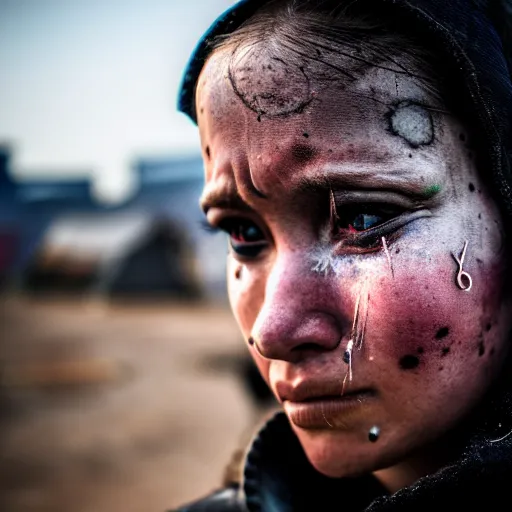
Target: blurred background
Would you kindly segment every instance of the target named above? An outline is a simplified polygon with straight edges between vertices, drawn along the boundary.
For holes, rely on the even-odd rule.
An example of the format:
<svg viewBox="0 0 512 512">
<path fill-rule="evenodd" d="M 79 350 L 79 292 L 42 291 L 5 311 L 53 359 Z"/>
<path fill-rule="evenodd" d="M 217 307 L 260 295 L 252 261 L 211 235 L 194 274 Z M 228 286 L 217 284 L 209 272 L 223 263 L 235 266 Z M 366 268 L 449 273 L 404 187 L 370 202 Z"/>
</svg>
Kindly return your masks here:
<svg viewBox="0 0 512 512">
<path fill-rule="evenodd" d="M 255 371 L 229 309 L 225 289 L 226 238 L 204 231 L 198 201 L 203 182 L 198 134 L 193 124 L 175 108 L 182 71 L 200 35 L 232 1 L 219 0 L 0 0 L 0 511 L 5 512 L 60 512 L 165 511 L 210 492 L 222 484 L 223 473 L 236 449 L 243 448 L 262 419 L 276 407 Z"/>
</svg>

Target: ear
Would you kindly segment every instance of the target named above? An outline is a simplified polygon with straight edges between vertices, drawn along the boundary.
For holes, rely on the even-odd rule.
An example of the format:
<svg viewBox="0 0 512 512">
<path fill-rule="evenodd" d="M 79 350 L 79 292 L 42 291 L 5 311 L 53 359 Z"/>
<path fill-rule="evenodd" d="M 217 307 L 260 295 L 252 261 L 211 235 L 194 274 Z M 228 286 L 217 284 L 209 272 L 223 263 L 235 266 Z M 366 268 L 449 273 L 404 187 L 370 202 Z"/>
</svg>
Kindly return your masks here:
<svg viewBox="0 0 512 512">
<path fill-rule="evenodd" d="M 509 73 L 512 78 L 512 0 L 489 0 L 488 14 L 496 29 L 502 41 L 505 57 L 508 63 Z"/>
</svg>

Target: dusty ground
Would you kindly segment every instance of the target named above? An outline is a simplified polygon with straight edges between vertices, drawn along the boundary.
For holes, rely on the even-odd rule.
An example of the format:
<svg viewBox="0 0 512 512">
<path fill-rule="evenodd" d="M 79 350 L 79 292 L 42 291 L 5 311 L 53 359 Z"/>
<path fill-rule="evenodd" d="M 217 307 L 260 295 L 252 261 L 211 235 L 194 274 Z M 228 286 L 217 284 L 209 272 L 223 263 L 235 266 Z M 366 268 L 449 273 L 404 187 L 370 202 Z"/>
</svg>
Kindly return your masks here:
<svg viewBox="0 0 512 512">
<path fill-rule="evenodd" d="M 184 306 L 170 304 L 109 306 L 97 301 L 59 300 L 45 301 L 9 296 L 0 301 L 0 511 L 5 512 L 162 512 L 211 491 L 219 484 L 222 472 L 234 449 L 244 442 L 263 413 L 255 407 L 236 371 L 237 363 L 245 354 L 237 328 L 226 307 Z"/>
</svg>

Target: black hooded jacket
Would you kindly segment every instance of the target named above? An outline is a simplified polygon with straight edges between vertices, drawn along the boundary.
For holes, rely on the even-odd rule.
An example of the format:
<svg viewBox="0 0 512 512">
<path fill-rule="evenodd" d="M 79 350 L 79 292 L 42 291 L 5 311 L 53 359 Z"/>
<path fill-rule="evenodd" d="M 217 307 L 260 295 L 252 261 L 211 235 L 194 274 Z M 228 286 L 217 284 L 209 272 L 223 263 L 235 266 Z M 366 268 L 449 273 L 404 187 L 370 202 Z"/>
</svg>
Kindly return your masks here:
<svg viewBox="0 0 512 512">
<path fill-rule="evenodd" d="M 512 484 L 512 384 L 509 377 L 511 365 L 507 364 L 501 377 L 459 435 L 464 447 L 460 456 L 453 464 L 391 495 L 370 475 L 357 478 L 331 479 L 316 472 L 308 461 L 284 414 L 279 413 L 267 423 L 255 438 L 247 454 L 241 482 L 181 508 L 181 512 L 247 511 L 254 512 L 324 511 L 361 512 L 407 511 L 512 510 L 512 494 L 507 487 Z M 505 0 L 374 0 L 397 11 L 405 24 L 415 27 L 428 45 L 441 52 L 457 76 L 464 107 L 478 134 L 484 164 L 480 167 L 502 211 L 508 234 L 512 217 L 512 87 L 509 69 L 512 62 L 512 2 Z M 185 73 L 179 99 L 179 109 L 196 122 L 194 96 L 197 78 L 210 51 L 209 41 L 214 37 L 232 32 L 265 2 L 261 0 L 242 0 L 218 19 L 198 44 Z"/>
</svg>

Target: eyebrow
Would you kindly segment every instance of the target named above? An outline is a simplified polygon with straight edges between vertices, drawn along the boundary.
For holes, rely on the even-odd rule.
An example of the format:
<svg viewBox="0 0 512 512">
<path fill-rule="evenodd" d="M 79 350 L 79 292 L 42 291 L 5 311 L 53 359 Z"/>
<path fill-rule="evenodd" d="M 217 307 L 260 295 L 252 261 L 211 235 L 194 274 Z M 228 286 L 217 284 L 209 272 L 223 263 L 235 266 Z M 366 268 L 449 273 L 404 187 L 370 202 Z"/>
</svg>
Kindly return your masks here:
<svg viewBox="0 0 512 512">
<path fill-rule="evenodd" d="M 369 172 L 366 168 L 362 173 L 356 170 L 352 173 L 341 173 L 331 168 L 325 169 L 321 174 L 316 173 L 312 175 L 299 178 L 296 184 L 290 188 L 290 192 L 295 193 L 323 193 L 327 191 L 335 189 L 358 190 L 368 190 L 372 191 L 385 190 L 394 190 L 408 196 L 418 199 L 429 199 L 438 193 L 437 185 L 414 180 L 407 176 L 407 171 L 397 169 L 394 173 L 386 172 Z M 436 192 L 433 194 L 428 192 L 435 186 Z"/>
<path fill-rule="evenodd" d="M 416 200 L 427 200 L 438 194 L 437 185 L 421 183 L 407 178 L 406 171 L 397 169 L 394 173 L 385 173 L 379 172 L 369 173 L 367 169 L 362 172 L 342 173 L 328 167 L 323 172 L 301 177 L 288 189 L 291 194 L 324 194 L 335 189 L 377 191 L 382 190 L 395 191 Z M 234 189 L 223 185 L 206 191 L 200 199 L 200 204 L 205 216 L 210 208 L 233 209 L 244 211 L 254 211 Z M 430 192 L 435 186 L 436 190 L 434 194 Z"/>
</svg>

